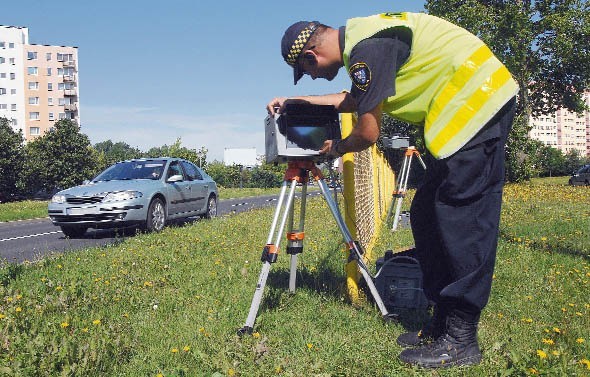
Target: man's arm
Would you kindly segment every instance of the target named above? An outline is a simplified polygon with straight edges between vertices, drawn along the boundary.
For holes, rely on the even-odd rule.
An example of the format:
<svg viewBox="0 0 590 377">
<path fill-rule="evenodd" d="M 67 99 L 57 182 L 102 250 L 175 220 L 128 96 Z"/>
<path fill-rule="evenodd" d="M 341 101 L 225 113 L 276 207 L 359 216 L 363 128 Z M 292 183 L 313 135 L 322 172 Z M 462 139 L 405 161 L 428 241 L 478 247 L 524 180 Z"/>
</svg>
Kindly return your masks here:
<svg viewBox="0 0 590 377">
<path fill-rule="evenodd" d="M 338 93 L 323 95 L 319 95 L 292 97 L 278 97 L 271 100 L 267 105 L 267 110 L 270 115 L 275 115 L 275 108 L 279 108 L 279 113 L 281 113 L 287 103 L 306 103 L 318 105 L 331 105 L 335 106 L 338 112 L 352 112 L 356 111 L 356 102 L 350 94 L 351 93 L 344 92 Z"/>
<path fill-rule="evenodd" d="M 319 153 L 326 153 L 333 156 L 340 156 L 349 152 L 359 152 L 371 146 L 378 140 L 380 133 L 381 111 L 381 106 L 379 105 L 370 111 L 361 115 L 358 120 L 350 135 L 338 143 L 335 143 L 331 140 L 326 141 Z"/>
</svg>

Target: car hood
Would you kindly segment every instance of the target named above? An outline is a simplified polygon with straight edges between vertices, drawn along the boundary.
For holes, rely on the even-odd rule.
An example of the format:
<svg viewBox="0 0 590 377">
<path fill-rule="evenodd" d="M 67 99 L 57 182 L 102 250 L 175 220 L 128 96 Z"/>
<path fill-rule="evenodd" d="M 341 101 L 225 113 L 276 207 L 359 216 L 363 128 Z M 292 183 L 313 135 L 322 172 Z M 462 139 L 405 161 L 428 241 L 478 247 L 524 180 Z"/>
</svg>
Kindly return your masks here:
<svg viewBox="0 0 590 377">
<path fill-rule="evenodd" d="M 141 191 L 148 188 L 153 189 L 164 184 L 158 180 L 150 180 L 146 179 L 144 180 L 116 180 L 110 181 L 90 182 L 92 183 L 77 186 L 61 191 L 58 194 L 78 196 L 95 196 L 102 193 L 115 192 L 115 191 L 134 190 Z"/>
</svg>

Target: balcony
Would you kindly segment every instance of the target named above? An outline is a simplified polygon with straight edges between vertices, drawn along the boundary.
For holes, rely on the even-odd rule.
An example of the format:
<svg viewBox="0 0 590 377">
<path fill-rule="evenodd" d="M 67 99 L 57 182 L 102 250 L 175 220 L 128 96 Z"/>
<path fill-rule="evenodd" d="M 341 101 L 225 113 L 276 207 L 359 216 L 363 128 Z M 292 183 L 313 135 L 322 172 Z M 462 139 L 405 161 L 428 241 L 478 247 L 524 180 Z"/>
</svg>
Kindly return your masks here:
<svg viewBox="0 0 590 377">
<path fill-rule="evenodd" d="M 63 81 L 66 82 L 75 82 L 75 76 L 73 75 L 64 75 L 63 77 Z"/>
<path fill-rule="evenodd" d="M 64 106 L 64 110 L 66 111 L 70 111 L 74 112 L 78 110 L 77 105 L 77 104 L 73 103 L 75 104 L 65 104 Z"/>
<path fill-rule="evenodd" d="M 77 90 L 75 89 L 65 89 L 64 92 L 64 96 L 77 96 Z"/>
<path fill-rule="evenodd" d="M 65 60 L 62 62 L 64 67 L 75 67 L 76 63 L 75 64 L 75 60 Z"/>
</svg>

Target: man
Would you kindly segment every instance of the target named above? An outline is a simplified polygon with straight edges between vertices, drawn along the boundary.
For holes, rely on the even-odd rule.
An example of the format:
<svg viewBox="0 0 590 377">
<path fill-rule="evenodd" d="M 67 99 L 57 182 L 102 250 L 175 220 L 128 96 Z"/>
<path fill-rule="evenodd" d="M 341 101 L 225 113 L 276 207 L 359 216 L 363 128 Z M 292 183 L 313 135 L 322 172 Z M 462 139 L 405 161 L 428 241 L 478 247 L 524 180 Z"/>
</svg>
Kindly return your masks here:
<svg viewBox="0 0 590 377">
<path fill-rule="evenodd" d="M 477 328 L 481 311 L 488 302 L 496 253 L 504 175 L 504 148 L 513 119 L 518 86 L 504 66 L 481 40 L 460 27 L 433 16 L 415 13 L 386 13 L 368 17 L 349 19 L 344 27 L 334 29 L 316 22 L 299 21 L 286 30 L 281 45 L 283 58 L 293 68 L 295 84 L 305 74 L 318 78 L 333 79 L 341 67 L 345 67 L 352 81 L 351 91 L 347 93 L 272 99 L 266 107 L 270 115 L 291 101 L 333 105 L 341 112 L 358 112 L 358 122 L 349 136 L 338 142 L 327 141 L 320 152 L 333 156 L 363 150 L 376 142 L 380 134 L 381 113 L 385 112 L 400 120 L 423 126 L 426 145 L 428 152 L 425 178 L 418 188 L 411 207 L 411 223 L 418 258 L 423 270 L 425 295 L 435 304 L 432 318 L 420 331 L 401 334 L 396 342 L 407 348 L 400 355 L 401 361 L 425 367 L 478 364 L 482 358 L 477 339 Z"/>
</svg>

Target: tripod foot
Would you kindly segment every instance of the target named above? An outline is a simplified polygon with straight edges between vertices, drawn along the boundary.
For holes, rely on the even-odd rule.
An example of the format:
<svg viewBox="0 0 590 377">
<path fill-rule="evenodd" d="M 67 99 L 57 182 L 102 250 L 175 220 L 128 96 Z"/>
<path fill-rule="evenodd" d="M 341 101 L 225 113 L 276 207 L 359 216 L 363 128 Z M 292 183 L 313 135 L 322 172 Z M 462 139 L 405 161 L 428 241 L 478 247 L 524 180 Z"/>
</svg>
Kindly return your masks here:
<svg viewBox="0 0 590 377">
<path fill-rule="evenodd" d="M 237 330 L 237 335 L 241 337 L 246 334 L 251 335 L 253 331 L 253 328 L 248 326 L 245 326 Z"/>
</svg>

